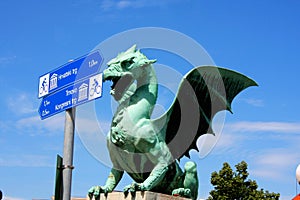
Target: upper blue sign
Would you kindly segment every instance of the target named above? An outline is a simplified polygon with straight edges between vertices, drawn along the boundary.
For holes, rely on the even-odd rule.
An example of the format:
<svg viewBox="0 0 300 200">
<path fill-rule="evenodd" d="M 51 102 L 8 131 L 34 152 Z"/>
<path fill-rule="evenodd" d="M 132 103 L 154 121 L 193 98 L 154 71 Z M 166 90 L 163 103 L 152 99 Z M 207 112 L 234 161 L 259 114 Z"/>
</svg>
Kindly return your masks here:
<svg viewBox="0 0 300 200">
<path fill-rule="evenodd" d="M 81 57 L 69 62 L 62 66 L 54 70 L 39 77 L 39 81 L 38 96 L 40 98 L 44 96 L 48 95 L 65 87 L 75 82 L 91 76 L 99 72 L 100 67 L 103 61 L 103 59 L 98 51 L 96 51 Z"/>
<path fill-rule="evenodd" d="M 75 83 L 74 85 L 70 85 L 52 94 L 45 96 L 42 101 L 39 108 L 39 112 L 41 119 L 44 119 L 54 115 L 68 109 L 93 100 L 98 98 L 102 96 L 102 73 L 93 76 L 87 79 L 85 79 Z"/>
</svg>

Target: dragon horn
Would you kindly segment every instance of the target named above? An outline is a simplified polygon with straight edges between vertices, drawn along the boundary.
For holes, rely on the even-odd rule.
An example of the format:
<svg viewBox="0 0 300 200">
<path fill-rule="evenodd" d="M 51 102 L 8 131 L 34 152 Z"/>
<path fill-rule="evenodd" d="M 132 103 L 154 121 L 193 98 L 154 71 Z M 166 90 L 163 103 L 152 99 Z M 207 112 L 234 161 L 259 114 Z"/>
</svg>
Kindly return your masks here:
<svg viewBox="0 0 300 200">
<path fill-rule="evenodd" d="M 125 54 L 130 53 L 134 53 L 136 50 L 136 46 L 137 46 L 135 43 L 134 45 L 127 50 L 126 50 Z"/>
</svg>

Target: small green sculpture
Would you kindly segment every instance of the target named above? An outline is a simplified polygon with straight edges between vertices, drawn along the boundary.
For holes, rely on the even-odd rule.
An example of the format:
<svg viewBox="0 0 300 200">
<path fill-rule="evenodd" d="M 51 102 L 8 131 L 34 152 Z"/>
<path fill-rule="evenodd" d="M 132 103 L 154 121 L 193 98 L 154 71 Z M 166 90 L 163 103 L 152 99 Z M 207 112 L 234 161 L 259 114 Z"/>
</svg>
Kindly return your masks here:
<svg viewBox="0 0 300 200">
<path fill-rule="evenodd" d="M 158 86 L 156 75 L 152 64 L 157 60 L 150 60 L 138 50 L 135 45 L 125 52 L 120 53 L 117 57 L 108 62 L 108 68 L 103 71 L 104 81 L 112 80 L 111 94 L 119 104 L 112 120 L 110 131 L 107 138 L 107 143 L 113 167 L 104 186 L 94 186 L 88 192 L 88 196 L 97 198 L 100 194 L 112 192 L 122 178 L 124 171 L 128 173 L 135 182 L 124 188 L 124 193 L 139 191 L 150 191 L 183 196 L 197 199 L 198 189 L 197 166 L 193 161 L 186 162 L 183 172 L 178 164 L 179 159 L 184 156 L 189 157 L 189 151 L 193 149 L 197 150 L 196 140 L 202 135 L 212 133 L 211 124 L 213 117 L 218 111 L 225 110 L 231 111 L 231 102 L 236 95 L 247 87 L 257 85 L 254 81 L 243 75 L 233 71 L 212 66 L 196 67 L 184 76 L 173 104 L 163 116 L 155 120 L 151 119 L 151 114 L 156 103 Z"/>
</svg>

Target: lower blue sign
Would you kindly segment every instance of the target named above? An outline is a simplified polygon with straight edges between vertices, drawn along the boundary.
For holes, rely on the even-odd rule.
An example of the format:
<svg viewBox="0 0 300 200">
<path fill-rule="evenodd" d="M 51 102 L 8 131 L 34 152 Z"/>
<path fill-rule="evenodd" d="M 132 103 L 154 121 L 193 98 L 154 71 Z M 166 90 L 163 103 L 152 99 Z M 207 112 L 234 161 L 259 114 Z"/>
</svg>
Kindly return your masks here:
<svg viewBox="0 0 300 200">
<path fill-rule="evenodd" d="M 102 96 L 102 73 L 91 77 L 88 79 L 79 82 L 75 84 L 65 88 L 59 91 L 48 96 L 44 97 L 39 108 L 39 112 L 41 119 L 44 119 L 54 115 L 63 111 L 67 109 L 71 108 L 98 98 Z"/>
</svg>

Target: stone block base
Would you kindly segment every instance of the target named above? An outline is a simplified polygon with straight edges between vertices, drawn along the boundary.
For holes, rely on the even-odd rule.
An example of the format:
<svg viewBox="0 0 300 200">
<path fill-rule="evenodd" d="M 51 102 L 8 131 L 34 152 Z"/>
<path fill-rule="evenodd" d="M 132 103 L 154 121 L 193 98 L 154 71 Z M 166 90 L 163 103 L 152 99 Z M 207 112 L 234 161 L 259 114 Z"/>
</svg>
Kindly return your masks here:
<svg viewBox="0 0 300 200">
<path fill-rule="evenodd" d="M 100 200 L 190 200 L 192 199 L 180 197 L 178 196 L 174 196 L 158 193 L 147 191 L 143 191 L 145 192 L 136 192 L 136 193 L 135 197 L 131 196 L 130 192 L 127 197 L 125 197 L 123 192 L 115 192 L 109 193 L 107 197 L 106 198 L 104 194 L 101 194 L 100 199 Z M 72 198 L 72 200 L 90 200 L 88 196 L 87 198 Z M 95 200 L 94 198 L 91 200 Z M 95 199 L 98 200 L 99 200 L 99 199 Z"/>
</svg>

